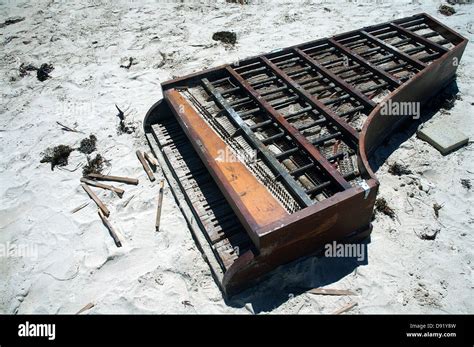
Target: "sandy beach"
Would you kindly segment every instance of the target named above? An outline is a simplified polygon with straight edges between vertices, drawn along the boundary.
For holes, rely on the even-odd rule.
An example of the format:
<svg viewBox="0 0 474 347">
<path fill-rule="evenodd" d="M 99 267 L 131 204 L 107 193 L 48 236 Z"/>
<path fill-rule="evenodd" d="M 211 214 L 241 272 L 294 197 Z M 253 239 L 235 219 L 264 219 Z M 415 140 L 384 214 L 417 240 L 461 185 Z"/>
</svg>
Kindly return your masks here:
<svg viewBox="0 0 474 347">
<path fill-rule="evenodd" d="M 423 12 L 427 13 L 470 40 L 458 69 L 457 86 L 459 92 L 452 108 L 441 108 L 426 123 L 443 120 L 473 139 L 474 65 L 474 4 L 454 6 L 456 14 L 444 17 L 437 10 L 442 1 L 336 1 L 258 1 L 248 5 L 230 4 L 223 1 L 158 1 L 136 0 L 27 1 L 3 0 L 0 4 L 0 23 L 20 17 L 16 22 L 0 27 L 1 102 L 0 107 L 0 243 L 4 254 L 0 258 L 0 314 L 74 314 L 90 302 L 94 306 L 82 314 L 128 313 L 147 314 L 267 314 L 330 314 L 349 303 L 356 302 L 351 314 L 444 313 L 474 313 L 474 186 L 474 149 L 472 142 L 446 157 L 416 136 L 416 125 L 408 126 L 394 135 L 376 153 L 377 175 L 381 184 L 379 193 L 396 213 L 394 218 L 376 212 L 371 241 L 364 244 L 368 259 L 311 257 L 279 269 L 264 282 L 226 301 L 213 279 L 208 266 L 195 244 L 179 207 L 167 185 L 165 189 L 160 233 L 155 231 L 156 200 L 162 175 L 158 167 L 155 182 L 150 181 L 135 154 L 136 150 L 149 151 L 142 125 L 146 112 L 162 95 L 160 84 L 169 79 L 284 47 Z M 47 148 L 62 145 L 78 148 L 81 140 L 93 134 L 97 137 L 97 148 L 89 157 L 99 154 L 108 160 L 103 173 L 139 178 L 139 185 L 114 184 L 126 191 L 122 198 L 108 190 L 93 189 L 110 210 L 110 219 L 123 241 L 123 247 L 117 248 L 97 214 L 97 207 L 79 185 L 88 156 L 74 149 L 67 165 L 51 170 L 51 164 L 39 162 Z M 356 296 L 320 296 L 293 289 L 302 285 L 308 288 L 324 287 L 352 290 Z M 20 74 L 20 64 L 39 66 L 44 63 L 52 64 L 51 78 L 39 82 L 35 71 Z M 238 42 L 233 46 L 212 40 L 213 33 L 222 30 L 235 31 Z M 412 173 L 399 176 L 389 173 L 389 167 L 395 162 L 406 166 Z M 124 111 L 128 132 L 120 132 L 116 106 Z M 423 239 L 422 235 L 438 233 L 434 240 Z M 75 130 L 66 132 L 57 122 Z M 434 203 L 442 206 L 435 216 Z M 70 212 L 87 203 L 81 210 Z"/>
</svg>

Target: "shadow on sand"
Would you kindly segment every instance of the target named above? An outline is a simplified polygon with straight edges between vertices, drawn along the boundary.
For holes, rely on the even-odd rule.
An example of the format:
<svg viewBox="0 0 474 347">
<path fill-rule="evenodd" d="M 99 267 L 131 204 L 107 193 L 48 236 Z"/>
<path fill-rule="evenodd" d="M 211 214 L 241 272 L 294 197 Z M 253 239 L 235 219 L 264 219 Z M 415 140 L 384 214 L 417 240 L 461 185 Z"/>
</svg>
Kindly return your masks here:
<svg viewBox="0 0 474 347">
<path fill-rule="evenodd" d="M 291 298 L 302 294 L 308 290 L 314 288 L 323 287 L 335 282 L 354 272 L 359 265 L 367 265 L 368 245 L 370 242 L 370 237 L 359 243 L 362 250 L 363 259 L 358 261 L 358 257 L 325 257 L 323 253 L 319 255 L 297 260 L 293 262 L 279 267 L 266 276 L 262 282 L 227 300 L 228 305 L 234 307 L 243 307 L 246 303 L 251 303 L 253 308 L 254 313 L 267 312 L 273 310 Z"/>
</svg>

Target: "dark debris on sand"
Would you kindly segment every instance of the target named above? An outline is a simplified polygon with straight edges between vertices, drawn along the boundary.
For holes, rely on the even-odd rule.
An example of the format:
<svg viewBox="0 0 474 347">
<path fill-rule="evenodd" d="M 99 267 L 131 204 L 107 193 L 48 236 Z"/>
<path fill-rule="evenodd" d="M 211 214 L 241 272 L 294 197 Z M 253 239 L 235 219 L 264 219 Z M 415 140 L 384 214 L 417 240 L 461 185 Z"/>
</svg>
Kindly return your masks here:
<svg viewBox="0 0 474 347">
<path fill-rule="evenodd" d="M 22 63 L 19 68 L 19 71 L 20 77 L 23 77 L 29 74 L 30 71 L 36 71 L 37 69 L 38 68 L 31 64 L 28 64 Z"/>
<path fill-rule="evenodd" d="M 248 4 L 250 4 L 250 0 L 226 0 L 227 3 L 234 3 L 243 5 Z"/>
<path fill-rule="evenodd" d="M 5 22 L 1 23 L 0 24 L 0 28 L 2 28 L 6 26 L 12 25 L 25 20 L 25 17 L 11 17 L 5 20 Z"/>
<path fill-rule="evenodd" d="M 120 68 L 124 68 L 128 70 L 133 65 L 134 59 L 133 57 L 129 57 L 128 63 L 125 66 L 124 64 L 120 65 Z"/>
<path fill-rule="evenodd" d="M 96 150 L 96 145 L 97 139 L 95 135 L 92 134 L 88 137 L 90 138 L 83 138 L 85 139 L 81 140 L 80 145 L 78 149 L 81 153 L 88 154 L 90 154 Z"/>
<path fill-rule="evenodd" d="M 51 77 L 49 74 L 54 70 L 54 68 L 52 64 L 44 63 L 38 68 L 32 64 L 26 64 L 22 63 L 19 68 L 19 73 L 21 78 L 29 74 L 30 71 L 36 71 L 37 73 L 37 79 L 42 82 Z"/>
<path fill-rule="evenodd" d="M 96 158 L 91 159 L 87 156 L 87 164 L 84 166 L 83 171 L 83 176 L 86 176 L 92 173 L 99 174 L 101 174 L 104 167 L 107 163 L 107 160 L 99 154 L 98 154 L 94 157 Z"/>
<path fill-rule="evenodd" d="M 54 68 L 52 64 L 43 63 L 37 71 L 37 79 L 42 82 L 51 77 L 49 74 Z"/>
<path fill-rule="evenodd" d="M 425 230 L 417 235 L 420 239 L 425 240 L 431 240 L 429 241 L 435 240 L 437 236 L 440 232 L 441 231 L 439 228 L 432 230 L 428 230 L 428 228 L 425 228 Z M 428 232 L 431 231 L 431 233 Z"/>
<path fill-rule="evenodd" d="M 412 171 L 406 166 L 405 165 L 395 162 L 391 164 L 388 169 L 388 172 L 393 175 L 400 176 L 405 175 L 412 174 Z"/>
<path fill-rule="evenodd" d="M 220 31 L 213 34 L 212 39 L 216 41 L 220 41 L 224 43 L 233 45 L 235 44 L 237 40 L 237 37 L 236 33 L 227 31 Z"/>
<path fill-rule="evenodd" d="M 396 218 L 395 217 L 395 213 L 393 209 L 389 206 L 388 207 L 387 201 L 383 198 L 377 198 L 375 204 L 375 211 L 382 213 L 388 216 L 392 219 Z"/>
<path fill-rule="evenodd" d="M 437 219 L 438 217 L 439 219 L 439 211 L 442 207 L 443 206 L 437 203 L 434 203 L 433 206 L 434 213 Z"/>
<path fill-rule="evenodd" d="M 440 13 L 446 16 L 450 16 L 456 13 L 455 9 L 453 7 L 446 5 L 441 5 L 438 10 Z"/>
<path fill-rule="evenodd" d="M 54 170 L 55 165 L 60 167 L 68 165 L 68 159 L 71 152 L 75 149 L 66 145 L 60 145 L 53 148 L 49 148 L 44 152 L 43 157 L 40 161 L 42 163 L 47 163 L 45 162 L 51 163 L 51 170 Z"/>
<path fill-rule="evenodd" d="M 134 125 L 130 124 L 127 124 L 126 120 L 125 119 L 125 115 L 123 111 L 116 105 L 115 106 L 119 113 L 116 115 L 120 120 L 118 130 L 118 134 L 122 134 L 127 133 L 125 134 L 130 134 L 134 133 L 136 129 Z"/>
<path fill-rule="evenodd" d="M 465 189 L 470 190 L 472 187 L 471 181 L 468 179 L 461 179 L 461 184 Z"/>
</svg>

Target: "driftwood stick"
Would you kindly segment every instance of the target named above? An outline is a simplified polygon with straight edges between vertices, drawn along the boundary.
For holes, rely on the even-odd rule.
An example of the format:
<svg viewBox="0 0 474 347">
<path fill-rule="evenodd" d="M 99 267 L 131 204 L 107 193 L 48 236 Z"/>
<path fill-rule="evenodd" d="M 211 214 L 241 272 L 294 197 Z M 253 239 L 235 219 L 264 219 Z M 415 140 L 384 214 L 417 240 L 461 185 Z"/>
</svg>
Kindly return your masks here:
<svg viewBox="0 0 474 347">
<path fill-rule="evenodd" d="M 102 220 L 103 224 L 106 226 L 115 243 L 117 247 L 122 247 L 121 241 L 120 240 L 117 235 L 117 234 L 114 229 L 110 222 L 102 212 L 99 208 L 98 213 L 99 215 Z"/>
<path fill-rule="evenodd" d="M 93 200 L 103 213 L 104 215 L 108 216 L 111 214 L 105 205 L 90 188 L 89 186 L 83 183 L 81 185 L 84 190 L 85 190 L 92 200 Z"/>
<path fill-rule="evenodd" d="M 87 206 L 90 202 L 91 201 L 88 201 L 75 208 L 71 210 L 71 212 L 72 214 L 77 212 Z"/>
<path fill-rule="evenodd" d="M 134 178 L 116 176 L 112 176 L 99 174 L 92 173 L 87 175 L 88 178 L 90 178 L 101 181 L 112 181 L 129 184 L 136 185 L 139 183 L 139 180 Z"/>
<path fill-rule="evenodd" d="M 163 194 L 164 184 L 164 180 L 161 180 L 160 185 L 159 193 L 158 198 L 157 212 L 156 219 L 155 227 L 156 231 L 159 231 L 160 225 L 161 214 L 162 208 Z"/>
<path fill-rule="evenodd" d="M 314 294 L 317 295 L 325 295 L 346 296 L 357 295 L 353 292 L 348 290 L 344 290 L 327 288 L 316 288 L 308 291 L 308 293 Z"/>
<path fill-rule="evenodd" d="M 81 314 L 81 313 L 91 309 L 96 305 L 92 303 L 89 303 L 86 305 L 80 310 L 76 313 L 76 315 Z"/>
<path fill-rule="evenodd" d="M 91 180 L 90 180 L 83 177 L 79 180 L 83 183 L 100 188 L 112 191 L 116 193 L 121 199 L 124 193 L 124 190 L 113 186 L 104 184 Z"/>
<path fill-rule="evenodd" d="M 155 178 L 152 172 L 141 151 L 137 150 L 136 153 L 137 156 L 147 174 L 151 182 L 152 180 L 152 183 L 155 179 Z"/>
<path fill-rule="evenodd" d="M 144 156 L 146 160 L 147 160 L 150 165 L 151 166 L 155 168 L 158 166 L 158 162 L 156 158 L 150 153 L 146 152 L 144 152 Z"/>
<path fill-rule="evenodd" d="M 56 123 L 63 128 L 61 129 L 63 130 L 73 132 L 79 133 L 83 133 L 83 132 L 72 128 L 65 125 L 57 121 Z"/>
<path fill-rule="evenodd" d="M 352 309 L 353 308 L 358 305 L 356 302 L 352 302 L 333 312 L 334 315 L 338 315 L 348 311 Z"/>
</svg>

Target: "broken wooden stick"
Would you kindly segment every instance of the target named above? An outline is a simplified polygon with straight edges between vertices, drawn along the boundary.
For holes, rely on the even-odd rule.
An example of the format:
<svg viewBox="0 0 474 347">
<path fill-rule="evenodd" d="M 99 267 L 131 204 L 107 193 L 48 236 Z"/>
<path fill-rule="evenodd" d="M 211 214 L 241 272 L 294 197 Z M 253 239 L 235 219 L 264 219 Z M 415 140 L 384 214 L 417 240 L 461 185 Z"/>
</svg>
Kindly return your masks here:
<svg viewBox="0 0 474 347">
<path fill-rule="evenodd" d="M 122 247 L 122 246 L 121 242 L 116 233 L 113 227 L 109 221 L 100 209 L 99 208 L 98 213 L 99 215 L 102 220 L 103 223 L 107 228 L 115 243 L 117 247 Z"/>
<path fill-rule="evenodd" d="M 79 180 L 83 183 L 100 188 L 112 191 L 116 193 L 121 199 L 124 193 L 124 190 L 113 186 L 104 184 L 91 180 L 90 180 L 83 177 Z"/>
<path fill-rule="evenodd" d="M 73 209 L 72 209 L 70 213 L 74 214 L 75 213 L 87 206 L 90 202 L 91 201 L 88 201 L 84 203 L 77 207 Z"/>
<path fill-rule="evenodd" d="M 81 313 L 91 309 L 96 305 L 92 303 L 88 303 L 88 304 L 84 306 L 81 310 L 80 310 L 75 314 L 77 315 L 81 314 Z"/>
<path fill-rule="evenodd" d="M 357 295 L 353 292 L 348 290 L 344 290 L 327 288 L 316 288 L 308 291 L 308 293 L 314 294 L 317 295 L 328 295 L 343 296 L 347 295 L 348 296 L 353 295 Z"/>
<path fill-rule="evenodd" d="M 146 152 L 144 152 L 144 156 L 145 158 L 149 163 L 152 167 L 156 167 L 158 166 L 158 162 L 156 158 L 150 153 Z"/>
<path fill-rule="evenodd" d="M 112 181 L 129 184 L 137 185 L 139 182 L 139 180 L 134 178 L 115 176 L 104 175 L 100 174 L 92 173 L 87 175 L 88 178 L 90 178 L 101 181 Z"/>
<path fill-rule="evenodd" d="M 93 200 L 103 213 L 104 215 L 108 216 L 111 214 L 110 213 L 106 206 L 90 188 L 89 186 L 83 183 L 81 185 L 84 190 L 85 190 L 92 200 Z"/>
<path fill-rule="evenodd" d="M 141 151 L 137 150 L 136 153 L 137 156 L 142 165 L 150 180 L 150 181 L 154 182 L 155 178 L 152 172 Z"/>
<path fill-rule="evenodd" d="M 57 121 L 56 123 L 63 128 L 61 129 L 65 131 L 80 133 L 84 133 L 83 132 L 72 128 L 65 125 Z"/>
<path fill-rule="evenodd" d="M 356 302 L 352 302 L 339 309 L 332 313 L 335 315 L 338 315 L 348 311 L 352 309 L 353 308 L 358 305 Z"/>
<path fill-rule="evenodd" d="M 160 225 L 161 212 L 162 208 L 163 194 L 164 184 L 164 180 L 162 179 L 160 183 L 160 186 L 158 198 L 157 212 L 156 219 L 155 227 L 156 231 L 159 231 Z"/>
</svg>

